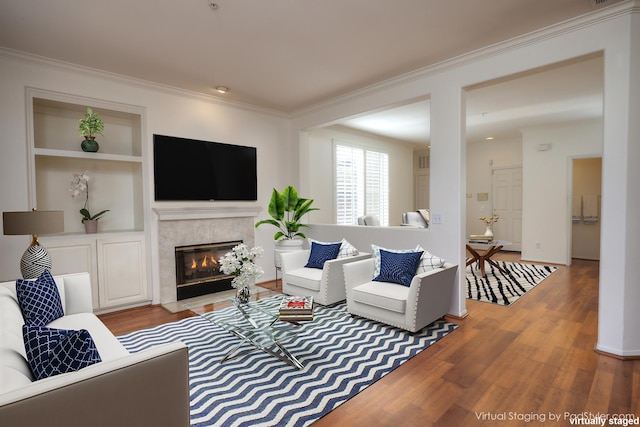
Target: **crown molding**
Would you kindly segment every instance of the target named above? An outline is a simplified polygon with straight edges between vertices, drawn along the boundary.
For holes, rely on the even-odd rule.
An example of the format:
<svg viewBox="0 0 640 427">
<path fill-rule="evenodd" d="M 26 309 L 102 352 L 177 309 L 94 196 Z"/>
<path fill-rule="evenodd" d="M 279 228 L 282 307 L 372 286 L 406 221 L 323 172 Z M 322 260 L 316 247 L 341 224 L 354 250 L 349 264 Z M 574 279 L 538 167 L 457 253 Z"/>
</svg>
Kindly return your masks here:
<svg viewBox="0 0 640 427">
<path fill-rule="evenodd" d="M 64 70 L 106 79 L 118 83 L 128 84 L 166 93 L 205 101 L 211 103 L 281 118 L 290 118 L 289 114 L 279 110 L 268 108 L 233 100 L 227 100 L 211 95 L 207 95 L 203 93 L 175 87 L 133 77 L 111 72 L 54 59 L 25 52 L 7 48 L 0 46 L 0 57 L 4 57 L 32 64 L 46 65 L 52 67 Z"/>
<path fill-rule="evenodd" d="M 524 34 L 505 41 L 493 44 L 437 63 L 379 82 L 331 99 L 295 111 L 290 115 L 294 119 L 339 105 L 357 98 L 393 87 L 405 84 L 453 69 L 478 62 L 485 59 L 549 39 L 625 15 L 635 13 L 640 13 L 640 0 L 631 0 L 615 4 L 605 8 L 596 10 L 571 19 Z"/>
</svg>

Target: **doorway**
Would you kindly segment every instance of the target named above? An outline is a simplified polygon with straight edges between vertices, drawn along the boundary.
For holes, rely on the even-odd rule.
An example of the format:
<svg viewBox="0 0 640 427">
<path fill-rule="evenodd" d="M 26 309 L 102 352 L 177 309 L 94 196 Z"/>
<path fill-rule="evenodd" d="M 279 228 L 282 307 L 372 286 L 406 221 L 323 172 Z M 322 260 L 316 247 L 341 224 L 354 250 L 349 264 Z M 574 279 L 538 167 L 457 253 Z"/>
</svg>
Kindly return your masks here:
<svg viewBox="0 0 640 427">
<path fill-rule="evenodd" d="M 588 158 L 572 159 L 572 187 L 571 226 L 571 258 L 594 260 L 600 260 L 600 230 L 601 218 L 600 206 L 602 174 L 602 157 Z"/>
</svg>

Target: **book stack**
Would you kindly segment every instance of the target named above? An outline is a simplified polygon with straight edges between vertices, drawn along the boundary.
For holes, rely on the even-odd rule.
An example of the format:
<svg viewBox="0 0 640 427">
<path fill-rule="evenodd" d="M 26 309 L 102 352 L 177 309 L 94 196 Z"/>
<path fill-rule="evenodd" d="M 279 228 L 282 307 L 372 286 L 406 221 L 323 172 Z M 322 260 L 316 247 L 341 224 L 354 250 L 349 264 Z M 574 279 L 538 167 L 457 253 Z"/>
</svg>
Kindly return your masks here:
<svg viewBox="0 0 640 427">
<path fill-rule="evenodd" d="M 293 322 L 313 320 L 313 296 L 284 296 L 279 307 L 279 320 Z"/>
<path fill-rule="evenodd" d="M 474 244 L 488 244 L 493 241 L 493 236 L 487 235 L 470 235 L 469 238 L 469 243 Z"/>
</svg>

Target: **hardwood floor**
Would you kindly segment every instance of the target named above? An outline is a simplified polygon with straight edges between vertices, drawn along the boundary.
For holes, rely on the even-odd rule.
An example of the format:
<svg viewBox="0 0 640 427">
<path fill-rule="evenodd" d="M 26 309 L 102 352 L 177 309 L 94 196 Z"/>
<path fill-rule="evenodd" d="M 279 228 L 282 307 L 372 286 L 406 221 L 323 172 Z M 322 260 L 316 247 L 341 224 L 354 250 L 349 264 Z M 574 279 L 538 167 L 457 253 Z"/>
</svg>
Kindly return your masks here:
<svg viewBox="0 0 640 427">
<path fill-rule="evenodd" d="M 571 267 L 563 266 L 526 295 L 509 307 L 473 301 L 466 302 L 469 314 L 465 319 L 451 319 L 459 328 L 316 422 L 313 427 L 344 426 L 509 426 L 570 425 L 566 414 L 630 414 L 640 418 L 640 360 L 621 360 L 594 352 L 597 335 L 598 283 L 598 262 L 575 259 Z M 99 316 L 116 335 L 187 317 L 187 312 L 172 314 L 161 307 L 147 307 Z M 498 259 L 519 262 L 519 254 L 500 253 Z M 550 413 L 559 415 L 559 421 L 550 419 Z"/>
</svg>

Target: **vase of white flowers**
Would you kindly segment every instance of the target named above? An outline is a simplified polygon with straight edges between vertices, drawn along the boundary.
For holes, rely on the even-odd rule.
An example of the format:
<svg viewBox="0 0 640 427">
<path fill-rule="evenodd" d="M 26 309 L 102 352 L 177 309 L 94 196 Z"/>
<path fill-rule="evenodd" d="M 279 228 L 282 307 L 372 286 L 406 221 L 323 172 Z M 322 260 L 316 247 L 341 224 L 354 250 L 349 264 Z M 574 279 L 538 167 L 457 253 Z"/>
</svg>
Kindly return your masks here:
<svg viewBox="0 0 640 427">
<path fill-rule="evenodd" d="M 263 250 L 260 246 L 249 249 L 245 244 L 239 244 L 226 253 L 220 260 L 220 270 L 225 274 L 234 275 L 231 283 L 233 287 L 237 289 L 236 294 L 236 298 L 239 303 L 247 303 L 251 295 L 251 284 L 264 273 L 261 267 L 256 264 L 256 260 L 263 254 Z"/>
<path fill-rule="evenodd" d="M 493 224 L 499 220 L 499 216 L 494 214 L 490 217 L 479 217 L 479 219 L 485 223 L 486 229 L 484 235 L 487 236 L 493 236 L 493 233 L 492 228 Z"/>
<path fill-rule="evenodd" d="M 79 211 L 82 216 L 82 222 L 85 227 L 85 233 L 90 234 L 97 232 L 97 222 L 108 210 L 104 210 L 93 215 L 92 216 L 88 209 L 89 193 L 89 184 L 90 176 L 85 172 L 81 174 L 73 174 L 73 180 L 69 188 L 72 198 L 76 198 L 84 194 L 85 198 L 83 208 Z"/>
</svg>

